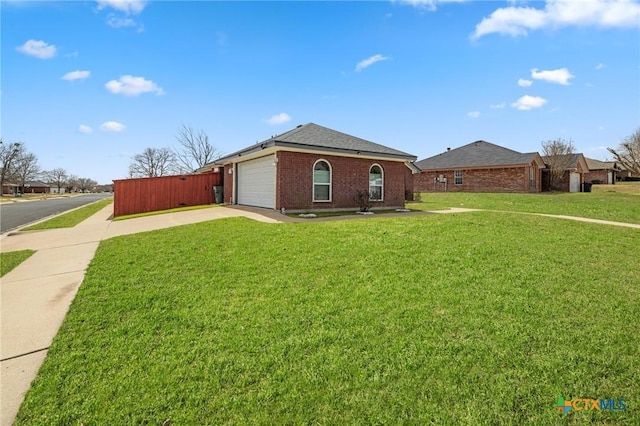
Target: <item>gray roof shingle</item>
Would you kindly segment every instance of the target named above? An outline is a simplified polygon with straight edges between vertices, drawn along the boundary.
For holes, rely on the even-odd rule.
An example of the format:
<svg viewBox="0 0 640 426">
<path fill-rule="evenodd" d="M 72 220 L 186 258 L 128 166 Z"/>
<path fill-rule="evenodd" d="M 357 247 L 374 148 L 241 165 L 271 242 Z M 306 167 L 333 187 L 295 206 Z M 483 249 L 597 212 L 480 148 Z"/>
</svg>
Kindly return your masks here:
<svg viewBox="0 0 640 426">
<path fill-rule="evenodd" d="M 534 159 L 537 153 L 522 153 L 493 144 L 485 141 L 479 140 L 455 149 L 453 149 L 417 162 L 416 164 L 421 170 L 435 169 L 439 170 L 470 167 L 479 167 L 500 166 L 522 164 L 530 164 Z"/>
<path fill-rule="evenodd" d="M 263 141 L 244 149 L 223 157 L 215 161 L 216 165 L 228 160 L 258 150 L 276 146 L 286 148 L 299 148 L 313 150 L 321 150 L 330 152 L 378 156 L 385 158 L 394 158 L 409 161 L 415 161 L 417 156 L 340 132 L 313 123 L 309 123 L 297 127 L 291 130 Z"/>
<path fill-rule="evenodd" d="M 612 161 L 602 161 L 585 157 L 585 160 L 589 169 L 592 171 L 597 170 L 619 170 L 617 163 Z"/>
</svg>

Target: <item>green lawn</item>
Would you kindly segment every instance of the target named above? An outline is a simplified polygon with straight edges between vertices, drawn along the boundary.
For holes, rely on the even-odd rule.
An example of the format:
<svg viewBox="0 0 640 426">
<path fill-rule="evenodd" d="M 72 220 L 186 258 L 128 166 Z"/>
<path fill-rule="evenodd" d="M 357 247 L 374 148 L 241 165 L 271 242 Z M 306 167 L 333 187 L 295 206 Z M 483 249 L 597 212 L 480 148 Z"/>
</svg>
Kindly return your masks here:
<svg viewBox="0 0 640 426">
<path fill-rule="evenodd" d="M 607 185 L 613 192 L 607 192 L 600 187 L 596 192 L 586 193 L 543 193 L 539 194 L 501 193 L 421 193 L 422 202 L 410 203 L 406 206 L 411 209 L 430 210 L 438 210 L 456 207 L 472 208 L 492 210 L 540 213 L 579 216 L 607 220 L 640 224 L 640 193 L 630 192 L 622 192 L 629 189 L 630 185 Z M 620 192 L 614 192 L 613 186 L 621 188 Z M 640 183 L 636 186 L 640 191 Z"/>
<path fill-rule="evenodd" d="M 106 240 L 102 242 L 56 339 L 18 415 L 17 425 L 120 424 L 422 424 L 473 425 L 638 424 L 640 420 L 640 342 L 639 230 L 506 213 L 480 212 L 460 214 L 305 223 L 265 224 L 238 217 Z M 553 407 L 559 398 L 626 398 L 627 410 L 561 414 Z"/>
<path fill-rule="evenodd" d="M 61 215 L 53 217 L 53 218 L 29 227 L 22 228 L 21 231 L 41 230 L 73 227 L 99 211 L 113 202 L 113 198 L 110 197 L 90 204 Z"/>
<path fill-rule="evenodd" d="M 32 250 L 19 250 L 21 251 L 8 252 L 0 253 L 0 277 L 5 275 L 31 256 L 36 252 Z"/>
</svg>

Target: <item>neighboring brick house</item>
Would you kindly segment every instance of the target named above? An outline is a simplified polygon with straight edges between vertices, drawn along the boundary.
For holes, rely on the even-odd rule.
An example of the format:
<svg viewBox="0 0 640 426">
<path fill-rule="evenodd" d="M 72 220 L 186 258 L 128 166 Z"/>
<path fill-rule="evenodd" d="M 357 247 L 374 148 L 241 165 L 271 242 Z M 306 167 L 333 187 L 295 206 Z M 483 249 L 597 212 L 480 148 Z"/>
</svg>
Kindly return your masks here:
<svg viewBox="0 0 640 426">
<path fill-rule="evenodd" d="M 414 175 L 414 190 L 418 192 L 442 192 L 446 191 L 463 192 L 542 192 L 542 174 L 545 164 L 541 156 L 537 153 L 522 153 L 480 140 L 455 149 L 450 149 L 440 154 L 417 162 L 416 166 L 420 167 L 421 173 Z"/>
<path fill-rule="evenodd" d="M 557 156 L 560 157 L 559 163 L 565 165 L 565 170 L 562 176 L 551 189 L 553 190 L 569 192 L 582 192 L 585 179 L 585 174 L 589 172 L 589 168 L 583 154 L 579 153 Z M 551 157 L 543 156 L 543 159 L 549 168 L 552 161 Z"/>
<path fill-rule="evenodd" d="M 222 167 L 225 174 L 223 194 L 225 203 L 262 207 L 288 211 L 351 210 L 359 207 L 356 197 L 357 191 L 368 191 L 371 195 L 373 209 L 403 208 L 406 197 L 413 193 L 413 180 L 411 174 L 419 172 L 412 163 L 417 159 L 413 155 L 314 124 L 308 123 L 219 159 L 199 170 L 205 172 Z"/>
<path fill-rule="evenodd" d="M 28 181 L 23 185 L 24 193 L 51 193 L 51 187 L 50 185 L 40 181 Z"/>
<path fill-rule="evenodd" d="M 633 176 L 633 174 L 630 170 L 629 171 L 625 165 L 619 164 L 618 167 L 619 167 L 619 171 L 617 172 L 616 177 L 617 181 L 621 181 L 625 180 L 625 179 Z"/>
<path fill-rule="evenodd" d="M 19 192 L 19 187 L 17 184 L 11 183 L 4 183 L 2 186 L 2 194 L 5 195 L 14 195 Z"/>
<path fill-rule="evenodd" d="M 598 160 L 584 157 L 589 170 L 584 176 L 585 182 L 608 184 L 615 184 L 618 177 L 618 173 L 621 171 L 616 162 L 605 162 Z"/>
</svg>

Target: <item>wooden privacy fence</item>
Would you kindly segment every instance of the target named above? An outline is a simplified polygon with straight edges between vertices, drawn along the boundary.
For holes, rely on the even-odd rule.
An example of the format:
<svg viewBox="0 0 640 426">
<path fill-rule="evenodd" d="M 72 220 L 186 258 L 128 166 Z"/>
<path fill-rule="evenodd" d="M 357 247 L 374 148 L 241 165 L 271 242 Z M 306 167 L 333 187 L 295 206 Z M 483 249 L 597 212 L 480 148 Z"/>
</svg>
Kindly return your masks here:
<svg viewBox="0 0 640 426">
<path fill-rule="evenodd" d="M 206 173 L 202 174 L 157 177 L 149 178 L 139 178 L 119 180 L 114 180 L 114 216 L 133 214 L 163 210 L 187 206 L 205 205 L 215 203 L 214 187 L 223 185 L 223 173 Z"/>
</svg>

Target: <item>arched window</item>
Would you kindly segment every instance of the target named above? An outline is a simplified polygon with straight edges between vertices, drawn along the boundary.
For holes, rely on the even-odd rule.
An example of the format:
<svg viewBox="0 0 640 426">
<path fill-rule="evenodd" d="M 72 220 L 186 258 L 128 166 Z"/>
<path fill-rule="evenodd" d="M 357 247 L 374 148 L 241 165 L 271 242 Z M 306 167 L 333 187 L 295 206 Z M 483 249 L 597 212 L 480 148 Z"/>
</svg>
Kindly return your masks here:
<svg viewBox="0 0 640 426">
<path fill-rule="evenodd" d="M 375 164 L 370 167 L 369 174 L 369 192 L 371 201 L 383 201 L 384 191 L 384 181 L 383 170 L 381 166 L 377 164 Z"/>
<path fill-rule="evenodd" d="M 313 171 L 313 202 L 331 202 L 331 190 L 332 172 L 330 164 L 324 160 L 319 160 L 314 164 Z"/>
</svg>

